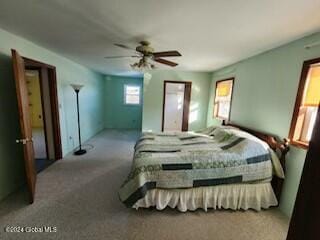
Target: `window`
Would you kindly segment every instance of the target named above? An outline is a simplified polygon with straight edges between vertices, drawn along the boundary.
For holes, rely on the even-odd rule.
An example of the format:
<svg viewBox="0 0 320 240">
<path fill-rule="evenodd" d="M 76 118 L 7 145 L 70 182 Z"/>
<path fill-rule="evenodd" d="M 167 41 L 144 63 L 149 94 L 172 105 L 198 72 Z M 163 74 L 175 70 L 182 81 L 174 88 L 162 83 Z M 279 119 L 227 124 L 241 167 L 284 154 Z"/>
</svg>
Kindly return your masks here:
<svg viewBox="0 0 320 240">
<path fill-rule="evenodd" d="M 229 78 L 231 79 L 221 80 L 216 82 L 216 86 L 214 104 L 214 109 L 213 113 L 215 118 L 219 118 L 225 120 L 229 120 L 231 107 L 232 94 L 233 90 L 233 86 L 234 78 Z"/>
<path fill-rule="evenodd" d="M 314 60 L 305 61 L 302 71 L 296 102 L 289 135 L 289 140 L 290 138 L 292 144 L 298 146 L 307 148 L 311 137 L 316 118 L 317 110 L 319 105 L 320 99 L 320 59 L 316 59 Z"/>
<path fill-rule="evenodd" d="M 124 102 L 125 104 L 134 105 L 139 105 L 140 103 L 140 86 L 126 85 L 124 87 Z"/>
</svg>

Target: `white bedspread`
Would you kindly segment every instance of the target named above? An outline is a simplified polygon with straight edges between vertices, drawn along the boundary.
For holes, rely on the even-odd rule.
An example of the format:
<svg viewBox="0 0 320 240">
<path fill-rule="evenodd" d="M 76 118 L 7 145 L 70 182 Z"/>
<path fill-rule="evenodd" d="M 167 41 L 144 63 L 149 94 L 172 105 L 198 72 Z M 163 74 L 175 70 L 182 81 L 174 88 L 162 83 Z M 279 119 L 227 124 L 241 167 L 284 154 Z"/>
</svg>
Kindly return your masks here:
<svg viewBox="0 0 320 240">
<path fill-rule="evenodd" d="M 182 212 L 189 210 L 193 211 L 199 208 L 203 209 L 206 211 L 211 208 L 216 209 L 230 209 L 234 210 L 243 209 L 243 210 L 252 209 L 259 211 L 262 209 L 266 209 L 272 206 L 277 206 L 278 202 L 274 193 L 270 182 L 264 182 L 266 183 L 244 184 L 234 184 L 213 186 L 183 189 L 155 189 L 149 190 L 145 196 L 134 204 L 133 208 L 144 207 L 142 208 L 156 207 L 156 209 L 161 210 L 167 207 L 176 208 Z"/>
</svg>

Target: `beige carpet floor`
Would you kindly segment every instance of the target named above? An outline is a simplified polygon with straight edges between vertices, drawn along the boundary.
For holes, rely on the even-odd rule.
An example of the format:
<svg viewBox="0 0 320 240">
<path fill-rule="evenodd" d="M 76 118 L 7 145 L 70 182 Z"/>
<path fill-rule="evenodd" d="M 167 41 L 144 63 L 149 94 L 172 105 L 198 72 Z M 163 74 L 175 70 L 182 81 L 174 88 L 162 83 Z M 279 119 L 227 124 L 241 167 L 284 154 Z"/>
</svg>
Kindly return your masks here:
<svg viewBox="0 0 320 240">
<path fill-rule="evenodd" d="M 285 240 L 289 220 L 276 209 L 258 212 L 252 211 L 229 211 L 225 210 L 205 212 L 201 210 L 193 212 L 181 213 L 175 210 L 169 209 L 162 211 L 151 209 L 142 209 L 137 211 L 133 209 L 128 209 L 118 200 L 117 191 L 128 173 L 130 168 L 134 143 L 139 133 L 132 131 L 125 131 L 105 130 L 87 142 L 95 146 L 85 155 L 78 157 L 71 155 L 53 164 L 38 175 L 35 203 L 31 205 L 27 205 L 25 190 L 18 191 L 0 203 L 0 239 L 64 239 L 68 240 L 75 239 L 135 239 L 139 240 L 148 239 L 155 240 L 178 239 L 242 240 Z M 58 228 L 56 233 L 5 233 L 4 229 L 6 226 L 31 227 L 49 226 Z"/>
</svg>

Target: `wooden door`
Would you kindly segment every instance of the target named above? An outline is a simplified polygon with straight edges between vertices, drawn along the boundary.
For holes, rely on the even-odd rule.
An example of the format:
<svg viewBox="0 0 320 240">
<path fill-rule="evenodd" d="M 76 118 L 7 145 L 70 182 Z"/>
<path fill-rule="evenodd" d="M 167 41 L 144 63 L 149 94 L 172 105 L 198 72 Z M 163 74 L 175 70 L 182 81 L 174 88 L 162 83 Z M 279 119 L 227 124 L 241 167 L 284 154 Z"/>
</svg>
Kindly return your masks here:
<svg viewBox="0 0 320 240">
<path fill-rule="evenodd" d="M 320 108 L 318 109 L 317 119 L 315 124 L 311 141 L 309 143 L 309 149 L 306 158 L 304 167 L 298 192 L 292 217 L 290 224 L 287 240 L 310 240 L 319 239 L 320 233 L 320 209 L 319 205 L 320 201 Z"/>
<path fill-rule="evenodd" d="M 186 82 L 185 84 L 184 101 L 183 110 L 184 108 L 183 114 L 182 131 L 188 131 L 189 125 L 189 113 L 191 98 L 191 82 Z"/>
<path fill-rule="evenodd" d="M 36 179 L 35 163 L 34 158 L 34 152 L 32 138 L 32 129 L 29 110 L 29 103 L 27 85 L 25 77 L 25 66 L 23 58 L 19 54 L 16 50 L 12 50 L 12 54 L 13 68 L 16 86 L 17 99 L 18 103 L 19 116 L 21 132 L 21 138 L 17 139 L 17 143 L 23 146 L 24 157 L 27 185 L 29 191 L 30 197 L 30 203 L 33 203 L 34 199 Z"/>
</svg>

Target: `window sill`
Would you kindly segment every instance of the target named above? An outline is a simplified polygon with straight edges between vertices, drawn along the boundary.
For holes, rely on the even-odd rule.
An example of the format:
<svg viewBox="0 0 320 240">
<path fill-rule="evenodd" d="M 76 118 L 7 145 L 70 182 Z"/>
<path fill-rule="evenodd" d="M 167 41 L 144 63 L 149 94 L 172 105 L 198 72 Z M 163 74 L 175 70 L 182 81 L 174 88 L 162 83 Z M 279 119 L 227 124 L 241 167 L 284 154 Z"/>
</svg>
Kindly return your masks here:
<svg viewBox="0 0 320 240">
<path fill-rule="evenodd" d="M 290 143 L 290 145 L 294 145 L 293 146 L 305 149 L 308 149 L 309 148 L 309 144 L 305 142 L 293 140 L 291 140 Z"/>
<path fill-rule="evenodd" d="M 123 103 L 124 106 L 139 106 L 142 104 L 140 103 Z"/>
</svg>

